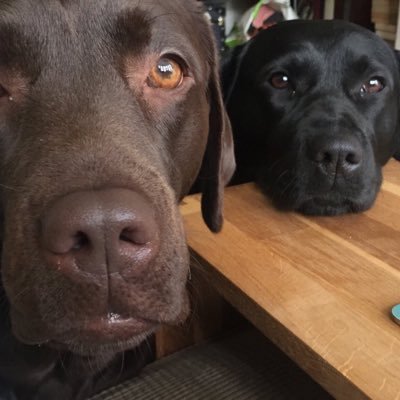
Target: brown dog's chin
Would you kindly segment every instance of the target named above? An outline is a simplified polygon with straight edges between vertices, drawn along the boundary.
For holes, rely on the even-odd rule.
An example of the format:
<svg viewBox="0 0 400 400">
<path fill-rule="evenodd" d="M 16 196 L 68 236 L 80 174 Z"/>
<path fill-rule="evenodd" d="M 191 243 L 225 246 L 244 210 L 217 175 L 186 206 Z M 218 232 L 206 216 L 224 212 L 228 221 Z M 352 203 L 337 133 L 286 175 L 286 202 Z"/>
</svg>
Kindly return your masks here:
<svg viewBox="0 0 400 400">
<path fill-rule="evenodd" d="M 110 313 L 106 316 L 102 317 L 92 317 L 76 323 L 61 333 L 52 334 L 46 329 L 46 325 L 44 321 L 35 321 L 28 319 L 17 313 L 12 313 L 12 327 L 14 335 L 24 344 L 41 346 L 45 344 L 48 346 L 61 351 L 69 351 L 84 356 L 92 356 L 98 352 L 111 353 L 119 352 L 134 348 L 156 331 L 159 326 L 163 323 L 176 325 L 185 322 L 190 310 L 187 293 L 185 293 L 180 312 L 173 319 L 166 321 L 158 321 L 135 317 L 124 317 L 115 313 Z"/>
</svg>

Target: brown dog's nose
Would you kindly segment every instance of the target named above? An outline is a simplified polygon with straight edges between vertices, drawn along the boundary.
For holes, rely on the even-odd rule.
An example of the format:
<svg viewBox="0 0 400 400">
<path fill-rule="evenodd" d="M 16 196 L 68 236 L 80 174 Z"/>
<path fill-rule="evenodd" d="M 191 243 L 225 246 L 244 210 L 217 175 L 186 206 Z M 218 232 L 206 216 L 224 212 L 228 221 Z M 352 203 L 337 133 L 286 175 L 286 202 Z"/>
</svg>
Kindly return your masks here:
<svg viewBox="0 0 400 400">
<path fill-rule="evenodd" d="M 42 240 L 47 262 L 58 268 L 69 269 L 77 269 L 94 274 L 108 274 L 145 266 L 156 256 L 159 246 L 159 231 L 153 209 L 144 196 L 136 192 L 125 189 L 106 189 L 71 193 L 56 200 L 42 218 Z"/>
<path fill-rule="evenodd" d="M 350 138 L 328 138 L 320 136 L 309 143 L 308 152 L 309 157 L 312 161 L 316 162 L 323 171 L 329 174 L 335 174 L 350 175 L 356 173 L 361 165 L 362 161 L 362 148 L 360 143 L 356 139 Z"/>
</svg>

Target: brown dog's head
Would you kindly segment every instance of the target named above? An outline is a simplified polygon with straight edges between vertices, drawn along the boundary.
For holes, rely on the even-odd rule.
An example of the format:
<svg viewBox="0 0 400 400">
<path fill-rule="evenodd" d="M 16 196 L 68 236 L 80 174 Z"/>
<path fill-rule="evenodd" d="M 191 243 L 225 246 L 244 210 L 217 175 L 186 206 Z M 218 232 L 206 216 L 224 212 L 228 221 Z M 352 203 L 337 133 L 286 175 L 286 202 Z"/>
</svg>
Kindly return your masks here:
<svg viewBox="0 0 400 400">
<path fill-rule="evenodd" d="M 177 323 L 184 319 L 189 309 L 185 288 L 188 269 L 188 255 L 177 204 L 189 190 L 201 168 L 204 184 L 203 213 L 209 227 L 217 232 L 221 225 L 221 188 L 231 174 L 234 166 L 230 128 L 224 113 L 217 79 L 215 55 L 210 28 L 196 2 L 171 0 L 161 2 L 116 0 L 93 2 L 82 0 L 51 2 L 31 0 L 0 1 L 0 125 L 2 240 L 1 278 L 10 306 L 12 329 L 17 338 L 28 344 L 50 343 L 83 353 L 106 348 L 118 350 L 134 346 L 161 323 Z"/>
</svg>

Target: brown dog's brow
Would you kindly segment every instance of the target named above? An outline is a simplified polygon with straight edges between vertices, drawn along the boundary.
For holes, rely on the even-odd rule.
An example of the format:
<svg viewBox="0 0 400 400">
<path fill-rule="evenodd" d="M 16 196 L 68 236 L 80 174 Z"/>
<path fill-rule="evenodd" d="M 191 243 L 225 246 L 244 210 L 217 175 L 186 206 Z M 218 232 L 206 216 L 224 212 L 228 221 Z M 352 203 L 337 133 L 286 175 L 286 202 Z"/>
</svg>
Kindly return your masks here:
<svg viewBox="0 0 400 400">
<path fill-rule="evenodd" d="M 19 78 L 23 79 L 24 84 L 23 86 L 30 82 L 34 82 L 40 73 L 39 58 L 36 51 L 35 52 L 36 47 L 30 39 L 17 30 L 9 26 L 0 26 L 0 84 L 7 85 L 5 84 L 10 83 L 10 78 L 15 84 L 15 79 L 22 82 Z M 19 83 L 17 86 L 22 87 Z"/>
<path fill-rule="evenodd" d="M 118 16 L 114 25 L 113 37 L 120 51 L 124 53 L 141 51 L 151 38 L 151 32 L 150 23 L 144 12 L 139 9 L 133 9 L 129 11 L 122 13 Z"/>
<path fill-rule="evenodd" d="M 5 63 L 18 57 L 26 49 L 26 45 L 30 40 L 15 27 L 10 24 L 0 24 L 0 64 L 4 65 Z"/>
</svg>

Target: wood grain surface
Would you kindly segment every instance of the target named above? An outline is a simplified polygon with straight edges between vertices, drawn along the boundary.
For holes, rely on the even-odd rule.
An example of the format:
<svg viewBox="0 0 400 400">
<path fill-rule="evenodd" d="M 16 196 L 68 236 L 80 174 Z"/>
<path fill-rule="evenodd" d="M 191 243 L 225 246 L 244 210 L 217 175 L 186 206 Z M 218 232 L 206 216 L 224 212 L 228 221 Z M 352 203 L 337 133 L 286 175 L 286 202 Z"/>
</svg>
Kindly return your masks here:
<svg viewBox="0 0 400 400">
<path fill-rule="evenodd" d="M 400 163 L 391 160 L 384 170 L 384 183 L 374 207 L 366 213 L 332 217 L 306 217 L 301 214 L 276 211 L 252 183 L 227 188 L 225 196 L 225 221 L 223 231 L 216 235 L 209 232 L 201 218 L 198 195 L 187 197 L 181 207 L 185 222 L 188 242 L 197 259 L 210 274 L 212 283 L 223 296 L 337 399 L 353 400 L 362 399 L 400 400 L 400 328 L 390 317 L 391 307 L 400 302 Z"/>
</svg>

